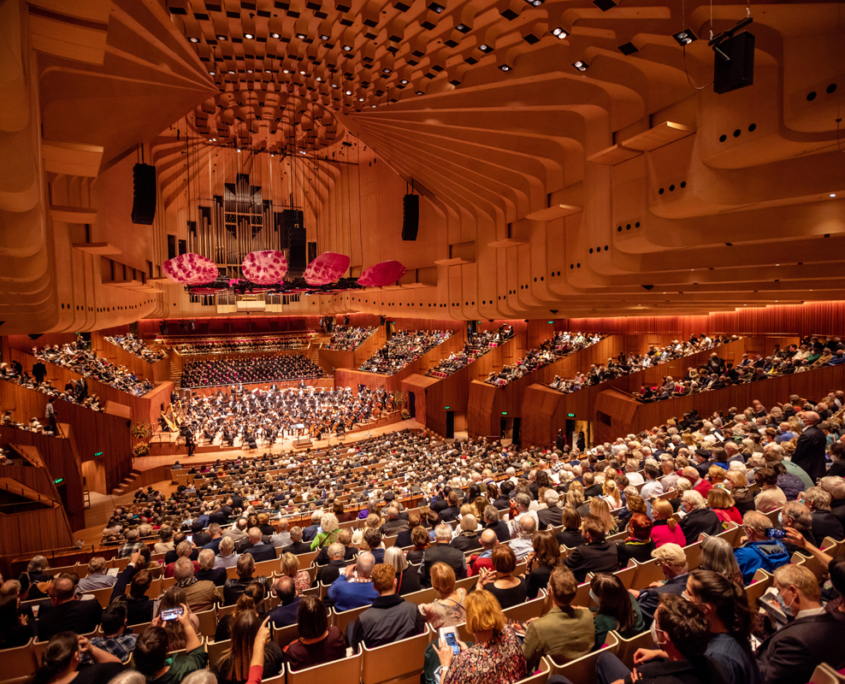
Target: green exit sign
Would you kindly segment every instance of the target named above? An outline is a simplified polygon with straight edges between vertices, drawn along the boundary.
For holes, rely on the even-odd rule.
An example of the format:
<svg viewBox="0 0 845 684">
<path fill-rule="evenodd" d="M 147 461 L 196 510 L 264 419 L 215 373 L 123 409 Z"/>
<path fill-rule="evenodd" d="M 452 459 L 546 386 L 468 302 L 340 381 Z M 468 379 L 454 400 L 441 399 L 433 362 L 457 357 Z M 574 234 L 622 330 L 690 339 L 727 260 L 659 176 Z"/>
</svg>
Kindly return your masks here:
<svg viewBox="0 0 845 684">
<path fill-rule="evenodd" d="M 551 320 L 547 322 L 549 323 L 547 324 L 552 324 L 555 322 Z"/>
<path fill-rule="evenodd" d="M 447 406 L 443 408 L 448 411 L 449 410 L 452 408 L 450 406 Z"/>
<path fill-rule="evenodd" d="M 574 413 L 568 413 L 567 416 L 569 418 L 573 418 L 577 415 Z"/>
<path fill-rule="evenodd" d="M 54 484 L 58 485 L 64 482 L 64 478 L 59 478 L 54 480 Z"/>
<path fill-rule="evenodd" d="M 501 415 L 506 416 L 508 415 L 508 412 L 502 412 Z"/>
<path fill-rule="evenodd" d="M 98 458 L 103 456 L 104 452 L 100 451 L 102 452 L 95 452 L 94 455 L 95 458 Z"/>
</svg>

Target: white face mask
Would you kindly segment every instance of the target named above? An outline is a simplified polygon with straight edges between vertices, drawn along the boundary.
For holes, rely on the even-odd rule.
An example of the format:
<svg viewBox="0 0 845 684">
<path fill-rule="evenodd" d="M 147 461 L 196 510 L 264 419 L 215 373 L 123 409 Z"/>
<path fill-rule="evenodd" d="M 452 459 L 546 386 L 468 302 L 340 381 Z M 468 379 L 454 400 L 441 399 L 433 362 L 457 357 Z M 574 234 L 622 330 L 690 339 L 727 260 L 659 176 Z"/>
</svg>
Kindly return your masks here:
<svg viewBox="0 0 845 684">
<path fill-rule="evenodd" d="M 659 631 L 656 626 L 656 621 L 653 621 L 650 628 L 650 634 L 652 639 L 656 646 L 660 647 L 664 647 L 664 642 L 661 642 L 658 636 Z"/>
</svg>

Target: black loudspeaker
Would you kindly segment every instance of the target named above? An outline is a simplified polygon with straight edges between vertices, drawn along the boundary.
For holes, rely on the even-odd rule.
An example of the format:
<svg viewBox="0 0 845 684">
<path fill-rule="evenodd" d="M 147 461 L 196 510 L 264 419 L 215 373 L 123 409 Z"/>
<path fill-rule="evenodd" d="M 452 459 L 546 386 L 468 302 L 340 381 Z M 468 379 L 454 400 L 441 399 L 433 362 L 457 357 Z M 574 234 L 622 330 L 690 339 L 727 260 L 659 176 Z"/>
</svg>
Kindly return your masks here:
<svg viewBox="0 0 845 684">
<path fill-rule="evenodd" d="M 134 189 L 132 215 L 132 222 L 136 224 L 152 225 L 156 210 L 156 170 L 154 166 L 140 163 L 134 165 L 133 171 Z"/>
<path fill-rule="evenodd" d="M 754 60 L 755 36 L 747 32 L 743 32 L 729 38 L 714 47 L 715 56 L 714 69 L 714 91 L 720 95 L 737 89 L 752 85 L 754 78 Z"/>
<path fill-rule="evenodd" d="M 403 217 L 402 240 L 407 241 L 415 241 L 417 237 L 419 222 L 419 195 L 409 195 L 405 194 L 403 202 Z"/>
<path fill-rule="evenodd" d="M 299 210 L 284 210 L 282 213 L 282 223 L 283 231 L 287 236 L 289 271 L 294 275 L 301 275 L 304 271 L 306 267 L 306 231 L 304 225 L 304 221 L 303 212 Z"/>
</svg>

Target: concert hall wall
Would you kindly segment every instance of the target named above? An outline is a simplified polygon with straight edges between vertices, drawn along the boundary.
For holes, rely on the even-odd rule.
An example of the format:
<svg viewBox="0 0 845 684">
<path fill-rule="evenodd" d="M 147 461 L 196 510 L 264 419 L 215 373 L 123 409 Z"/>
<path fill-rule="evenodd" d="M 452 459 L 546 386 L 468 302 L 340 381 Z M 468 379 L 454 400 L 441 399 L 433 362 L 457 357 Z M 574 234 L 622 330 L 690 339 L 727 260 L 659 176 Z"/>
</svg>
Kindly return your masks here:
<svg viewBox="0 0 845 684">
<path fill-rule="evenodd" d="M 202 318 L 198 317 L 185 319 L 170 318 L 166 319 L 169 330 L 167 334 L 175 336 L 195 336 L 215 334 L 234 334 L 267 333 L 278 331 L 304 331 L 309 330 L 320 331 L 320 316 L 267 316 L 249 315 L 247 316 L 237 316 Z M 153 338 L 161 334 L 159 328 L 162 318 L 139 320 L 139 333 L 146 338 Z M 180 324 L 183 320 L 195 323 L 195 330 L 188 332 L 181 331 Z"/>
</svg>

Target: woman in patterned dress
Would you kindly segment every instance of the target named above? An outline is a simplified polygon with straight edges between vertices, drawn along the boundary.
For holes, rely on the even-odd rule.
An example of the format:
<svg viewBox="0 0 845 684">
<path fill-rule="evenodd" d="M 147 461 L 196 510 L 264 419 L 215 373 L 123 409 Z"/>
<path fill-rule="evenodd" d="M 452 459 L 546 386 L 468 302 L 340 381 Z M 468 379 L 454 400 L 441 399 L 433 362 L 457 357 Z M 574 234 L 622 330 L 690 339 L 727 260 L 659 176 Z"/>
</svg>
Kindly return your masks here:
<svg viewBox="0 0 845 684">
<path fill-rule="evenodd" d="M 526 677 L 527 667 L 521 643 L 513 629 L 506 625 L 506 619 L 495 597 L 489 592 L 482 589 L 469 594 L 465 601 L 467 616 L 467 628 L 473 635 L 476 643 L 469 647 L 460 641 L 460 654 L 454 655 L 450 646 L 444 643 L 436 647 L 441 666 L 441 684 L 513 684 Z"/>
</svg>

